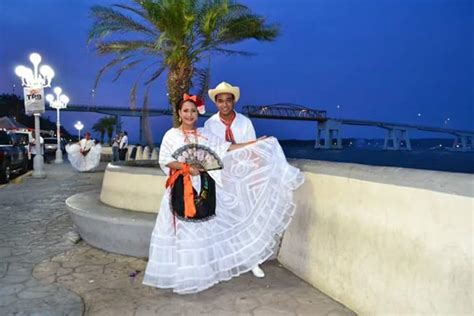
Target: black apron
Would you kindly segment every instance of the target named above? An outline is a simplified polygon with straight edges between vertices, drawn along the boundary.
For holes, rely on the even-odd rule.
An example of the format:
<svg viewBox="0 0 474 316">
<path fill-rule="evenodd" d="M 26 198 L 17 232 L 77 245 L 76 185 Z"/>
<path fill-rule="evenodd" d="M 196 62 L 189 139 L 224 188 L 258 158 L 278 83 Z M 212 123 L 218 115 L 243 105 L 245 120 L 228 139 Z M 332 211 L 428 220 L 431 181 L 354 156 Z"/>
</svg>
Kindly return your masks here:
<svg viewBox="0 0 474 316">
<path fill-rule="evenodd" d="M 200 172 L 201 182 L 201 189 L 199 193 L 193 187 L 194 201 L 196 211 L 196 215 L 192 218 L 185 218 L 184 191 L 184 184 L 183 175 L 179 175 L 176 179 L 171 190 L 171 210 L 179 219 L 187 221 L 203 221 L 209 219 L 215 215 L 216 202 L 215 181 L 209 175 L 207 172 Z"/>
</svg>

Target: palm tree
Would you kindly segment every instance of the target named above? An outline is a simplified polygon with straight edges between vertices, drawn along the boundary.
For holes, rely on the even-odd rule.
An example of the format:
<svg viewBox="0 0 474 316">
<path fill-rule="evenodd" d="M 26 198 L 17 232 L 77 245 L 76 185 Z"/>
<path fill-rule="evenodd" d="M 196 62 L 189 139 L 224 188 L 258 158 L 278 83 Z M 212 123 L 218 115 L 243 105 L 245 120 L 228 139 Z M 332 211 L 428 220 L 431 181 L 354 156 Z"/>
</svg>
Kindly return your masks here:
<svg viewBox="0 0 474 316">
<path fill-rule="evenodd" d="M 247 52 L 232 49 L 227 46 L 249 39 L 255 39 L 259 41 L 272 41 L 278 36 L 279 30 L 277 26 L 266 24 L 264 18 L 253 13 L 248 7 L 231 0 L 132 0 L 132 5 L 116 4 L 111 7 L 95 6 L 91 9 L 93 24 L 89 34 L 89 42 L 94 42 L 98 55 L 112 55 L 113 59 L 99 71 L 95 83 L 96 87 L 102 75 L 112 68 L 118 68 L 113 81 L 120 77 L 123 72 L 138 65 L 143 66 L 131 88 L 130 103 L 132 109 L 136 104 L 138 82 L 143 82 L 145 87 L 144 98 L 144 109 L 148 106 L 147 102 L 150 85 L 166 70 L 167 76 L 168 99 L 173 110 L 184 92 L 188 92 L 194 83 L 200 86 L 199 95 L 203 96 L 208 87 L 210 56 L 215 53 L 230 55 L 252 55 Z M 177 118 L 174 112 L 175 125 Z"/>
<path fill-rule="evenodd" d="M 114 131 L 117 121 L 115 117 L 113 116 L 107 116 L 109 117 L 104 117 L 100 119 L 92 126 L 92 130 L 96 132 L 100 133 L 100 137 L 101 143 L 104 143 L 104 136 L 107 132 L 108 139 L 110 144 L 111 144 L 113 131 Z"/>
<path fill-rule="evenodd" d="M 101 144 L 103 143 L 105 131 L 106 131 L 105 126 L 103 124 L 102 119 L 101 119 L 93 125 L 92 128 L 93 131 L 100 133 L 100 140 Z"/>
<path fill-rule="evenodd" d="M 117 120 L 115 116 L 109 116 L 101 119 L 102 124 L 104 127 L 106 131 L 109 143 L 110 146 L 112 144 L 112 140 L 113 132 L 116 126 L 117 122 Z"/>
</svg>

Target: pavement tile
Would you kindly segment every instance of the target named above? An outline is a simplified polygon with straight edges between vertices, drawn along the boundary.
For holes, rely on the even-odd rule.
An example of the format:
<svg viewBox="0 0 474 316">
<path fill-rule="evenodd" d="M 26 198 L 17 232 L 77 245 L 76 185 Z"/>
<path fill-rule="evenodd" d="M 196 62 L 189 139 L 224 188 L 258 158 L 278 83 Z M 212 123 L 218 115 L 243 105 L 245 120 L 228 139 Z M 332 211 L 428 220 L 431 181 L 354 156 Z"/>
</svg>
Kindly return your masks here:
<svg viewBox="0 0 474 316">
<path fill-rule="evenodd" d="M 267 276 L 263 279 L 256 279 L 249 273 L 220 284 L 200 293 L 189 295 L 178 295 L 169 290 L 162 290 L 142 285 L 143 274 L 146 264 L 146 259 L 118 255 L 93 248 L 84 242 L 72 243 L 69 237 L 74 230 L 65 205 L 65 199 L 76 193 L 100 189 L 105 164 L 100 165 L 102 171 L 91 173 L 77 173 L 67 163 L 60 165 L 45 165 L 47 177 L 43 179 L 34 179 L 27 176 L 19 183 L 0 187 L 0 201 L 7 201 L 6 207 L 0 207 L 0 216 L 5 219 L 0 226 L 0 315 L 129 315 L 272 315 L 355 315 L 351 311 L 301 280 L 274 261 L 263 264 Z M 128 277 L 131 271 L 138 273 L 136 277 Z"/>
</svg>

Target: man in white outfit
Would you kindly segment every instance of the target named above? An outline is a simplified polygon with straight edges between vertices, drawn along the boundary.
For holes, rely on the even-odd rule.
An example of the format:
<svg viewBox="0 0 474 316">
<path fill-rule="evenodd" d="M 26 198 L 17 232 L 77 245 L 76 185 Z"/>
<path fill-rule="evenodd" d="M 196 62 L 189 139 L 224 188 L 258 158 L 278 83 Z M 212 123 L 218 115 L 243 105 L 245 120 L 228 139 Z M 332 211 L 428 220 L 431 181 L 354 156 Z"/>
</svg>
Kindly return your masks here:
<svg viewBox="0 0 474 316">
<path fill-rule="evenodd" d="M 209 130 L 214 134 L 224 140 L 234 143 L 243 143 L 256 140 L 255 130 L 252 123 L 248 118 L 234 110 L 235 105 L 240 96 L 240 88 L 225 82 L 220 82 L 215 89 L 211 89 L 207 92 L 210 98 L 216 105 L 218 109 L 218 112 L 209 118 L 205 123 L 205 128 Z M 265 276 L 264 272 L 257 264 L 251 271 L 255 277 L 262 278 Z"/>
<path fill-rule="evenodd" d="M 126 155 L 128 148 L 128 134 L 125 130 L 122 134 L 119 146 L 119 160 L 123 161 L 126 160 Z"/>
</svg>

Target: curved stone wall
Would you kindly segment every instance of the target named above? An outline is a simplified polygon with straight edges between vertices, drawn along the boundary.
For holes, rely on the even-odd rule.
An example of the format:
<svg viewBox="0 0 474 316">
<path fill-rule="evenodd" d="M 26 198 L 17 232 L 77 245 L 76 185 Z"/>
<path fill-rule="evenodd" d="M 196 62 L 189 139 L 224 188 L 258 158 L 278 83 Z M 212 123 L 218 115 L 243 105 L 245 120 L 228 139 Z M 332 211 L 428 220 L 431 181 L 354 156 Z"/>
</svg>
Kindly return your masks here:
<svg viewBox="0 0 474 316">
<path fill-rule="evenodd" d="M 305 280 L 358 313 L 363 314 L 381 315 L 422 314 L 426 315 L 473 314 L 473 245 L 474 175 L 384 167 L 376 167 L 352 164 L 321 162 L 295 161 L 293 163 L 305 172 L 306 182 L 296 193 L 297 211 L 283 239 L 278 258 L 283 265 Z"/>
<path fill-rule="evenodd" d="M 105 172 L 100 197 L 100 201 L 110 206 L 122 209 L 152 213 L 157 213 L 165 189 L 166 177 L 156 162 L 151 164 L 146 162 L 140 163 L 127 162 L 127 164 L 116 163 L 116 164 L 109 163 Z"/>
</svg>

